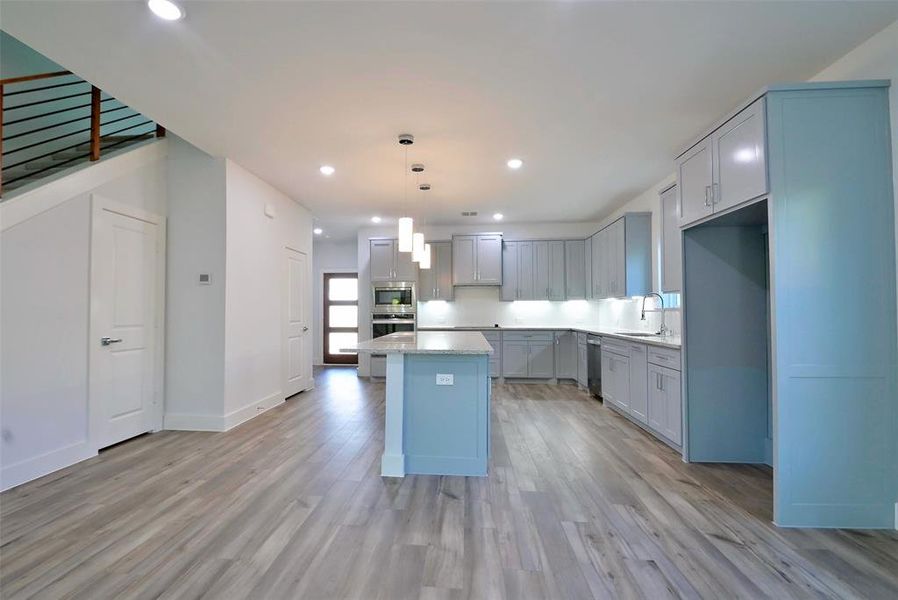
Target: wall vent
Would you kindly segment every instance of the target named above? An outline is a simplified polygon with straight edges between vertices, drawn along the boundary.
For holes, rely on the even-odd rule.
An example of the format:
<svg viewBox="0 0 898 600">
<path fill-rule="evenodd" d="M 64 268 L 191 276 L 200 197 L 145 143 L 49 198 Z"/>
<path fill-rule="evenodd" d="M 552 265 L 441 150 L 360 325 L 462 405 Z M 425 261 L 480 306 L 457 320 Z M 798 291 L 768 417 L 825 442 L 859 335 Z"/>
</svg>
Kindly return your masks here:
<svg viewBox="0 0 898 600">
<path fill-rule="evenodd" d="M 460 213 L 462 214 L 461 215 L 465 217 L 473 217 L 478 215 L 478 211 L 464 211 Z"/>
</svg>

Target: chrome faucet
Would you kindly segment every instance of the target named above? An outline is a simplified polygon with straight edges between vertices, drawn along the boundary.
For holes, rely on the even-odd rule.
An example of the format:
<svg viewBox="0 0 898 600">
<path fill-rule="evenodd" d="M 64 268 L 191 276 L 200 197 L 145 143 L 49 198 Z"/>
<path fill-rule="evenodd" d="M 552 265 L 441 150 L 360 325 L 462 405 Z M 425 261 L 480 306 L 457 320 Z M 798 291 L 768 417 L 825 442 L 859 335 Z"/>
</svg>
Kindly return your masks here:
<svg viewBox="0 0 898 600">
<path fill-rule="evenodd" d="M 655 296 L 660 300 L 661 314 L 661 325 L 657 335 L 667 335 L 668 331 L 665 323 L 664 302 L 663 297 L 657 293 L 653 292 L 644 296 L 643 298 L 641 314 L 641 320 L 646 320 L 646 315 L 645 304 L 647 299 L 651 296 Z"/>
</svg>

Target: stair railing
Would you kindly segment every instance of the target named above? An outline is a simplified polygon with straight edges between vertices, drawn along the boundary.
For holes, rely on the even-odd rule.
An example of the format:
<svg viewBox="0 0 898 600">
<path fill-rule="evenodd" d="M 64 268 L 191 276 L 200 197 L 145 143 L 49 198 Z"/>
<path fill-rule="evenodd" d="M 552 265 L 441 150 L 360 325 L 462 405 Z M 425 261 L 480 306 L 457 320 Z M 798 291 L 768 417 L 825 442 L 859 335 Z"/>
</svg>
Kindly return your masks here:
<svg viewBox="0 0 898 600">
<path fill-rule="evenodd" d="M 123 144 L 152 136 L 164 138 L 165 130 L 159 123 L 150 131 L 145 130 L 154 123 L 132 109 L 80 78 L 75 78 L 70 71 L 59 71 L 4 79 L 0 79 L 0 196 L 4 186 L 86 158 L 92 161 L 99 160 L 101 153 Z M 5 179 L 4 173 L 18 168 L 27 169 L 34 165 L 33 170 Z M 52 165 L 44 167 L 35 162 L 50 157 L 60 157 Z M 53 80 L 44 85 L 21 85 L 43 80 Z M 3 159 L 17 154 L 12 161 L 4 166 Z M 76 150 L 86 145 L 87 152 L 78 154 Z M 140 132 L 123 136 L 119 135 L 136 129 Z M 54 147 L 74 140 L 78 142 L 60 147 Z M 109 126 L 117 123 L 122 125 L 110 131 Z M 75 150 L 75 155 L 70 157 L 64 153 Z M 130 111 L 124 117 L 120 111 Z M 8 142 L 14 142 L 12 149 Z"/>
</svg>

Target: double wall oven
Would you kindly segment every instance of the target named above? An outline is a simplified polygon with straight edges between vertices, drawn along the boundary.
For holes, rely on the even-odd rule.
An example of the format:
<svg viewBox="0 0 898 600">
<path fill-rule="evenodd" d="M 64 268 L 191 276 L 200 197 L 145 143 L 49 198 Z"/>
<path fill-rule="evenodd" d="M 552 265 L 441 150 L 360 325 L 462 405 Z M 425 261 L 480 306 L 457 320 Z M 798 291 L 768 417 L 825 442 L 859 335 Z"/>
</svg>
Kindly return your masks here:
<svg viewBox="0 0 898 600">
<path fill-rule="evenodd" d="M 416 332 L 416 310 L 417 304 L 415 282 L 379 282 L 372 285 L 371 339 L 399 332 Z M 385 355 L 373 354 L 370 359 L 370 375 L 377 377 L 384 377 L 386 373 Z"/>
</svg>

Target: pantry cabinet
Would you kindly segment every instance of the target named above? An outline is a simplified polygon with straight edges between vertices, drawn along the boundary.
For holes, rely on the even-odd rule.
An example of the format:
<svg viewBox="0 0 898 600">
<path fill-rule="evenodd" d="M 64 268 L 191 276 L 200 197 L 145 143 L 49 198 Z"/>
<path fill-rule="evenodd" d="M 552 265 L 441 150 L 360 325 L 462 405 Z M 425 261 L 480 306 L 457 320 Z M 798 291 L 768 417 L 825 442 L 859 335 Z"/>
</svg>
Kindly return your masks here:
<svg viewBox="0 0 898 600">
<path fill-rule="evenodd" d="M 452 243 L 448 241 L 441 242 L 430 242 L 431 250 L 431 269 L 418 269 L 418 299 L 422 301 L 437 300 L 452 300 L 454 296 L 454 290 L 452 282 Z"/>
</svg>

